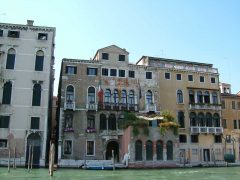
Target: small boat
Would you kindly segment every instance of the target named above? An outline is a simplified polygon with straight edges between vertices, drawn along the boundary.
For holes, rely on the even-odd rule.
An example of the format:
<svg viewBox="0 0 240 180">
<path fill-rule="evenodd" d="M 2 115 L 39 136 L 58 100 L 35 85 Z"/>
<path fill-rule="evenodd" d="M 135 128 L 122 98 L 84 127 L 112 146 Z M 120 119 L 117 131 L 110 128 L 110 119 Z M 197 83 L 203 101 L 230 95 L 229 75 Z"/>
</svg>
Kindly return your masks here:
<svg viewBox="0 0 240 180">
<path fill-rule="evenodd" d="M 90 170 L 113 170 L 113 166 L 89 166 L 85 167 L 85 169 Z"/>
</svg>

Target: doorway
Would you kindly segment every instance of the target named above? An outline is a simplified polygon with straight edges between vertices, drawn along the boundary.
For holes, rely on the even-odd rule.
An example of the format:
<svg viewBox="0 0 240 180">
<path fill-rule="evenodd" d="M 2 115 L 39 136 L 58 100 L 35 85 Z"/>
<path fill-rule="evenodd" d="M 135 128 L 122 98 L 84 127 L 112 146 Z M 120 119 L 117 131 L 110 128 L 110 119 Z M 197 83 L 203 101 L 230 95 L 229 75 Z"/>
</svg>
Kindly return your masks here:
<svg viewBox="0 0 240 180">
<path fill-rule="evenodd" d="M 209 162 L 210 160 L 210 150 L 208 149 L 203 149 L 203 154 L 204 160 L 205 162 Z"/>
<path fill-rule="evenodd" d="M 38 168 L 40 164 L 40 160 L 41 150 L 40 151 L 41 145 L 41 138 L 39 134 L 37 133 L 33 133 L 29 135 L 27 139 L 26 154 L 26 161 L 25 165 L 27 168 L 28 164 L 28 160 L 30 156 L 30 161 L 32 158 L 32 167 L 37 168 Z M 31 146 L 31 150 L 30 148 Z"/>
<path fill-rule="evenodd" d="M 106 160 L 111 160 L 112 158 L 112 151 L 114 151 L 114 158 L 116 162 L 119 162 L 119 146 L 118 142 L 114 141 L 109 141 L 111 142 L 108 142 L 106 150 Z"/>
</svg>

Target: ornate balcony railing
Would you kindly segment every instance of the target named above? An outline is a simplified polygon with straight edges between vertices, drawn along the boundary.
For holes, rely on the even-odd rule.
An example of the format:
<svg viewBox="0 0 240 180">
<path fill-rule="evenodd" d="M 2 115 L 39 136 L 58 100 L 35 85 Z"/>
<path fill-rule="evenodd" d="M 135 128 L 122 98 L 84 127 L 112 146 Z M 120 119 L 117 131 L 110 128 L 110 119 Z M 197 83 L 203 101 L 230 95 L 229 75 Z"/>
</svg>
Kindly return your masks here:
<svg viewBox="0 0 240 180">
<path fill-rule="evenodd" d="M 149 103 L 151 104 L 146 104 L 146 112 L 150 112 L 151 111 L 156 112 L 157 111 L 156 106 L 156 104 L 154 103 Z"/>
<path fill-rule="evenodd" d="M 75 102 L 74 101 L 70 101 L 68 102 L 64 102 L 64 110 L 68 110 L 66 109 L 70 110 L 73 110 L 74 112 L 75 108 Z"/>
<path fill-rule="evenodd" d="M 195 104 L 189 104 L 189 109 L 192 110 L 213 110 L 220 111 L 221 109 L 221 105 L 219 104 L 204 104 L 199 103 Z"/>
<path fill-rule="evenodd" d="M 131 104 L 117 103 L 113 103 L 106 102 L 102 103 L 98 103 L 98 110 L 108 110 L 123 111 L 138 111 L 138 104 Z"/>
<path fill-rule="evenodd" d="M 96 103 L 87 103 L 86 106 L 87 111 L 88 110 L 97 111 L 98 109 L 98 104 Z"/>
<path fill-rule="evenodd" d="M 192 134 L 222 134 L 223 132 L 223 128 L 221 127 L 190 127 L 190 130 Z"/>
</svg>

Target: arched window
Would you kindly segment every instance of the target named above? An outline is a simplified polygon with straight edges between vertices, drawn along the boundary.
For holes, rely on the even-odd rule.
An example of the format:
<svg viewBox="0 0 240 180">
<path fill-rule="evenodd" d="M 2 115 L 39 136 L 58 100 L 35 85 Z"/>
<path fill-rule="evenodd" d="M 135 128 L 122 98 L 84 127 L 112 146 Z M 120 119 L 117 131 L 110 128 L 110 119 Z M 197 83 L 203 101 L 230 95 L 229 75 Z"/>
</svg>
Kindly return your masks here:
<svg viewBox="0 0 240 180">
<path fill-rule="evenodd" d="M 147 104 L 149 104 L 153 103 L 153 100 L 152 93 L 149 89 L 146 94 L 146 100 Z"/>
<path fill-rule="evenodd" d="M 11 100 L 12 88 L 12 83 L 9 81 L 5 83 L 3 87 L 3 93 L 2 100 L 2 104 L 11 104 Z"/>
<path fill-rule="evenodd" d="M 66 93 L 66 102 L 69 103 L 73 103 L 74 99 L 74 87 L 72 85 L 68 85 L 70 86 L 67 86 Z"/>
<path fill-rule="evenodd" d="M 153 160 L 153 145 L 152 141 L 148 140 L 146 143 L 146 160 Z"/>
<path fill-rule="evenodd" d="M 65 114 L 65 128 L 73 128 L 73 114 Z"/>
<path fill-rule="evenodd" d="M 119 130 L 121 127 L 122 129 L 122 125 L 124 122 L 124 118 L 125 120 L 124 114 L 120 114 L 117 121 Z"/>
<path fill-rule="evenodd" d="M 134 91 L 132 90 L 130 90 L 129 93 L 128 103 L 132 105 L 136 104 L 135 103 L 134 95 Z"/>
<path fill-rule="evenodd" d="M 210 103 L 210 96 L 208 91 L 205 91 L 204 94 L 204 102 L 206 103 Z"/>
<path fill-rule="evenodd" d="M 91 103 L 89 104 L 94 103 L 95 103 L 95 88 L 93 87 L 89 87 L 88 90 L 88 103 Z"/>
<path fill-rule="evenodd" d="M 100 130 L 107 130 L 107 119 L 105 114 L 100 114 Z"/>
<path fill-rule="evenodd" d="M 195 103 L 194 91 L 190 90 L 189 91 L 189 103 L 191 104 Z"/>
<path fill-rule="evenodd" d="M 205 120 L 204 115 L 201 111 L 198 115 L 199 126 L 204 127 L 206 123 L 205 124 Z"/>
<path fill-rule="evenodd" d="M 211 113 L 207 112 L 209 113 L 206 113 L 206 126 L 208 127 L 212 127 L 212 117 Z"/>
<path fill-rule="evenodd" d="M 167 160 L 173 160 L 173 145 L 172 141 L 168 141 L 166 147 L 167 145 Z"/>
<path fill-rule="evenodd" d="M 43 71 L 44 57 L 44 55 L 43 51 L 39 50 L 39 52 L 38 50 L 36 54 L 35 65 L 35 71 Z"/>
<path fill-rule="evenodd" d="M 115 104 L 119 103 L 119 96 L 117 88 L 116 90 L 115 88 L 113 96 L 113 100 Z"/>
<path fill-rule="evenodd" d="M 108 129 L 111 130 L 116 130 L 116 118 L 114 114 L 110 114 L 108 121 Z"/>
<path fill-rule="evenodd" d="M 34 84 L 33 89 L 32 102 L 32 106 L 40 106 L 41 102 L 41 85 L 39 83 L 35 83 L 37 84 Z"/>
<path fill-rule="evenodd" d="M 88 115 L 87 118 L 87 129 L 95 129 L 95 116 L 93 115 Z"/>
<path fill-rule="evenodd" d="M 104 95 L 104 99 L 105 103 L 110 103 L 111 101 L 111 90 L 110 89 L 106 89 Z"/>
<path fill-rule="evenodd" d="M 183 103 L 183 95 L 182 90 L 177 90 L 177 103 Z"/>
<path fill-rule="evenodd" d="M 178 114 L 178 122 L 180 126 L 180 128 L 184 128 L 185 126 L 184 113 L 185 112 L 179 111 Z"/>
<path fill-rule="evenodd" d="M 216 113 L 213 115 L 213 119 L 214 127 L 220 127 L 220 117 L 218 113 Z"/>
<path fill-rule="evenodd" d="M 212 94 L 212 98 L 213 102 L 211 103 L 215 104 L 218 104 L 218 96 L 216 92 L 213 92 Z"/>
<path fill-rule="evenodd" d="M 14 49 L 12 48 L 8 50 L 7 58 L 6 63 L 6 69 L 14 69 L 15 63 L 15 55 L 16 53 Z"/>
<path fill-rule="evenodd" d="M 141 140 L 137 140 L 135 143 L 135 160 L 138 161 L 142 161 L 142 141 Z"/>
<path fill-rule="evenodd" d="M 191 126 L 198 126 L 197 117 L 196 119 L 196 114 L 193 112 L 191 112 L 190 115 L 190 120 Z"/>
<path fill-rule="evenodd" d="M 156 146 L 157 160 L 163 160 L 163 142 L 160 140 L 158 140 Z"/>
<path fill-rule="evenodd" d="M 127 104 L 127 95 L 126 90 L 122 90 L 121 94 L 122 92 L 121 98 L 122 104 Z"/>
<path fill-rule="evenodd" d="M 201 91 L 198 91 L 197 93 L 197 97 L 198 103 L 203 103 L 203 96 Z"/>
</svg>

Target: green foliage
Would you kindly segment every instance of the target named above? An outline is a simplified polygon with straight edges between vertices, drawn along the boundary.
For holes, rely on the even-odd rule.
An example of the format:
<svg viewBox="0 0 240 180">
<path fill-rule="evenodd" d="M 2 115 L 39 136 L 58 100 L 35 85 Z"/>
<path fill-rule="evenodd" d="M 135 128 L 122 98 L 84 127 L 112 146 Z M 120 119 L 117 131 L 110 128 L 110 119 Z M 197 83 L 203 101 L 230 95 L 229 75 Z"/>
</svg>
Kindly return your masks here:
<svg viewBox="0 0 240 180">
<path fill-rule="evenodd" d="M 139 128 L 143 129 L 143 133 L 146 135 L 150 134 L 149 133 L 148 125 L 148 121 L 145 121 L 147 120 L 137 118 L 135 114 L 130 112 L 125 112 L 124 115 L 124 119 L 120 122 L 119 127 L 123 129 L 125 129 L 129 127 L 130 126 L 134 127 L 133 128 L 133 135 L 136 136 L 140 134 Z"/>
<path fill-rule="evenodd" d="M 163 122 L 160 123 L 160 132 L 163 136 L 166 132 L 166 131 L 170 129 L 173 130 L 174 135 L 178 135 L 178 131 L 179 125 L 177 122 L 175 122 L 174 118 L 171 113 L 171 112 L 166 110 L 165 112 L 164 110 L 162 114 L 163 118 Z"/>
</svg>

